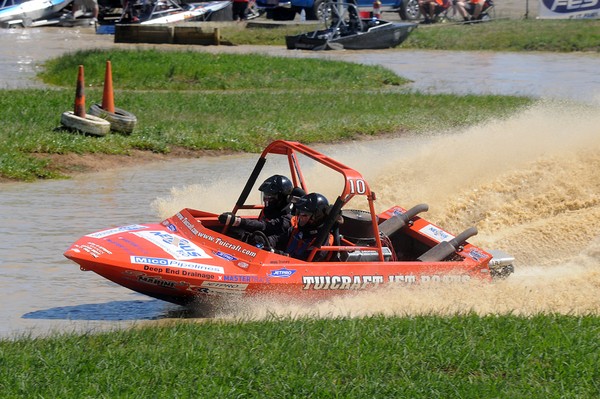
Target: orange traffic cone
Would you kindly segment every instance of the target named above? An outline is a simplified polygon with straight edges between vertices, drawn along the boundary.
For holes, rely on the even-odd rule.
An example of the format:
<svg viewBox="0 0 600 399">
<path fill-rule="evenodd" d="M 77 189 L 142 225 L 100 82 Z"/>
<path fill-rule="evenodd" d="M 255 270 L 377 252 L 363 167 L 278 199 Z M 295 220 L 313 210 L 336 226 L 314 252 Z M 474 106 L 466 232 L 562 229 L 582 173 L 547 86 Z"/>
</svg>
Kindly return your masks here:
<svg viewBox="0 0 600 399">
<path fill-rule="evenodd" d="M 115 113 L 113 88 L 112 79 L 111 62 L 107 59 L 106 66 L 103 97 L 102 104 L 102 108 L 103 110 L 111 113 Z"/>
<path fill-rule="evenodd" d="M 77 80 L 76 93 L 74 107 L 74 114 L 79 117 L 86 118 L 85 104 L 84 83 L 84 69 L 83 65 L 79 65 L 78 76 Z"/>
</svg>

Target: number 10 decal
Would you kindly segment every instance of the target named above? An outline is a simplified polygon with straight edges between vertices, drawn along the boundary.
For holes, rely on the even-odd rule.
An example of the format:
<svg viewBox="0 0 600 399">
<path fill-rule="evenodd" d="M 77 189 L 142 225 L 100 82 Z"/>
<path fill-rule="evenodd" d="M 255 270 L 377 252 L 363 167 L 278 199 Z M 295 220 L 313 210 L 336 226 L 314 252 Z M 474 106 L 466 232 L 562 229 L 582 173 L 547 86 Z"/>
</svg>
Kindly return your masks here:
<svg viewBox="0 0 600 399">
<path fill-rule="evenodd" d="M 355 180 L 351 179 L 348 180 L 350 187 L 350 193 L 355 194 L 365 194 L 367 189 L 367 186 L 364 180 L 360 179 Z"/>
</svg>

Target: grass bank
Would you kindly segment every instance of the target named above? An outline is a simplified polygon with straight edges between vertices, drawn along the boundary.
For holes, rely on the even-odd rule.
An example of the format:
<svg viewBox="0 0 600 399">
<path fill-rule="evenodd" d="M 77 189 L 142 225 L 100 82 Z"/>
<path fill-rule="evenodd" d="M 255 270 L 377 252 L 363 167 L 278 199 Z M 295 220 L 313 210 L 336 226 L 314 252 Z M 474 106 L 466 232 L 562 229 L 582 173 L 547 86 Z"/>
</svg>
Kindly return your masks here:
<svg viewBox="0 0 600 399">
<path fill-rule="evenodd" d="M 47 157 L 53 154 L 127 154 L 134 149 L 166 154 L 176 147 L 193 150 L 259 151 L 273 139 L 291 139 L 306 143 L 333 142 L 367 136 L 446 129 L 470 125 L 482 121 L 482 115 L 501 117 L 529 104 L 531 100 L 522 97 L 431 95 L 404 92 L 401 86 L 407 81 L 382 67 L 308 59 L 288 59 L 255 55 L 211 54 L 191 52 L 124 51 L 96 51 L 92 50 L 66 55 L 48 62 L 41 78 L 57 88 L 50 90 L 5 90 L 0 98 L 0 108 L 5 116 L 0 127 L 0 177 L 27 181 L 60 177 L 69 171 L 62 170 Z M 75 80 L 79 64 L 85 65 L 86 103 L 101 102 L 106 58 L 112 60 L 116 105 L 136 115 L 139 123 L 131 136 L 112 134 L 99 138 L 68 132 L 60 127 L 60 114 L 73 109 Z"/>
<path fill-rule="evenodd" d="M 0 389 L 3 397 L 109 398 L 124 397 L 175 398 L 179 397 L 260 398 L 480 398 L 592 398 L 600 396 L 600 318 L 588 316 L 541 315 L 528 318 L 509 316 L 481 316 L 467 315 L 445 317 L 432 316 L 281 320 L 193 323 L 180 323 L 159 327 L 81 335 L 64 335 L 41 339 L 24 338 L 17 341 L 0 341 Z"/>
<path fill-rule="evenodd" d="M 501 51 L 541 51 L 562 52 L 585 51 L 600 52 L 600 20 L 511 20 L 507 19 L 472 25 L 445 23 L 423 26 L 419 26 L 398 49 L 430 49 L 463 51 L 478 50 Z M 225 39 L 236 44 L 250 44 L 285 45 L 285 35 L 291 35 L 310 30 L 305 26 L 297 26 L 268 29 L 261 28 L 243 29 L 239 27 L 222 27 L 222 32 Z"/>
</svg>

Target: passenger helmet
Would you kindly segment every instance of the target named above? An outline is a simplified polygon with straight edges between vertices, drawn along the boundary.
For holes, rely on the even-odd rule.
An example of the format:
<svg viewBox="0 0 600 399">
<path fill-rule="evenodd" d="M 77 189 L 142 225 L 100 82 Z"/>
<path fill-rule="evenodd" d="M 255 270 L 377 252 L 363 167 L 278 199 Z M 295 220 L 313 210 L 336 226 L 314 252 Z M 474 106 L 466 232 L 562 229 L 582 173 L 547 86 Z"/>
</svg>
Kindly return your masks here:
<svg viewBox="0 0 600 399">
<path fill-rule="evenodd" d="M 310 193 L 299 199 L 295 206 L 295 213 L 299 216 L 298 221 L 299 225 L 302 226 L 306 224 L 310 226 L 317 226 L 321 224 L 326 215 L 329 205 L 328 200 L 322 195 L 318 193 Z M 308 222 L 303 221 L 300 215 L 302 214 L 310 214 L 311 216 Z"/>
<path fill-rule="evenodd" d="M 281 175 L 273 175 L 264 181 L 259 188 L 262 194 L 262 198 L 263 202 L 267 208 L 275 206 L 282 207 L 287 205 L 287 198 L 290 194 L 292 192 L 293 186 L 292 182 L 286 177 Z"/>
</svg>

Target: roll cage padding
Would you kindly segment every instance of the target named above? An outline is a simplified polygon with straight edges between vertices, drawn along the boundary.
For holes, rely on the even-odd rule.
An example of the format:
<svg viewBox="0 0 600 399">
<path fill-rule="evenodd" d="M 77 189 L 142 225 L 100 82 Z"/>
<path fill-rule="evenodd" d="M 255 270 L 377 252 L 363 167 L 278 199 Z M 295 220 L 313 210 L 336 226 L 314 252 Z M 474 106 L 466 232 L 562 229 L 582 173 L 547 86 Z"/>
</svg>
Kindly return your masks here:
<svg viewBox="0 0 600 399">
<path fill-rule="evenodd" d="M 238 209 L 242 207 L 247 199 L 253 186 L 254 186 L 266 162 L 266 158 L 261 157 L 257 162 L 241 194 L 236 203 L 236 206 Z"/>
</svg>

